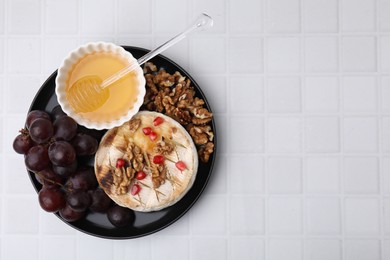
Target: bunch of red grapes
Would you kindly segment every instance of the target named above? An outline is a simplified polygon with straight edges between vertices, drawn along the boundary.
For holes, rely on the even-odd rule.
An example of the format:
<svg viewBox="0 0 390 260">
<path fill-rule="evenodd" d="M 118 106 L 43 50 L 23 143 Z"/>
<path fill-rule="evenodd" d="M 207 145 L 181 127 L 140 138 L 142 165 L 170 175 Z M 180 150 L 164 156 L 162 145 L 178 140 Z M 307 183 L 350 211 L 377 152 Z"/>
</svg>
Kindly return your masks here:
<svg viewBox="0 0 390 260">
<path fill-rule="evenodd" d="M 98 140 L 101 136 L 99 132 L 84 128 L 78 125 L 75 120 L 65 114 L 60 106 L 56 106 L 49 115 L 46 111 L 36 110 L 29 112 L 26 121 L 26 126 L 14 140 L 13 147 L 16 152 L 25 155 L 25 164 L 28 170 L 34 173 L 37 180 L 42 186 L 38 196 L 40 205 L 45 211 L 58 213 L 62 218 L 69 222 L 77 221 L 85 216 L 89 211 L 102 213 L 106 213 L 109 220 L 114 226 L 121 227 L 126 226 L 134 220 L 134 214 L 131 210 L 116 205 L 99 186 L 93 168 L 87 164 L 90 159 L 96 152 L 98 148 Z"/>
</svg>

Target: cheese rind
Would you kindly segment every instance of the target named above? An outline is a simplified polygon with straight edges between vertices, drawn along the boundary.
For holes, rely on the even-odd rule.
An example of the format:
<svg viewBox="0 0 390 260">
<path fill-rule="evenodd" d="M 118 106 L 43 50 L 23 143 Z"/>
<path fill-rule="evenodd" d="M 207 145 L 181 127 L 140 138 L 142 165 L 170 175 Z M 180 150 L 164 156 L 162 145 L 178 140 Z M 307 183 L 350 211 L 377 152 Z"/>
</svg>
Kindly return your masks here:
<svg viewBox="0 0 390 260">
<path fill-rule="evenodd" d="M 142 212 L 155 211 L 165 208 L 174 204 L 182 198 L 193 185 L 197 173 L 198 165 L 198 157 L 196 148 L 188 132 L 177 122 L 171 118 L 160 113 L 154 112 L 143 111 L 136 114 L 132 120 L 140 119 L 141 123 L 135 131 L 132 131 L 128 123 L 126 123 L 119 127 L 114 128 L 108 131 L 102 139 L 95 157 L 95 174 L 100 185 L 110 198 L 115 201 L 118 205 Z M 127 192 L 124 194 L 118 194 L 114 184 L 112 175 L 115 168 L 115 164 L 118 158 L 126 157 L 125 150 L 130 141 L 141 149 L 144 155 L 147 154 L 150 167 L 146 161 L 143 170 L 146 174 L 145 178 L 141 180 L 132 179 Z M 154 187 L 152 179 L 153 156 L 158 155 L 154 148 L 164 137 L 164 141 L 174 145 L 174 151 L 165 156 L 164 166 L 167 168 L 167 176 L 164 182 L 158 187 Z M 157 134 L 157 140 L 151 140 L 149 136 L 144 134 L 142 130 L 145 127 L 151 127 L 153 131 Z M 131 195 L 131 186 L 136 183 L 141 186 L 141 191 L 135 195 Z M 182 161 L 186 166 L 185 171 L 180 171 L 174 164 L 178 161 Z M 163 123 L 157 126 L 153 126 L 153 121 L 156 117 L 160 117 L 164 119 Z"/>
</svg>

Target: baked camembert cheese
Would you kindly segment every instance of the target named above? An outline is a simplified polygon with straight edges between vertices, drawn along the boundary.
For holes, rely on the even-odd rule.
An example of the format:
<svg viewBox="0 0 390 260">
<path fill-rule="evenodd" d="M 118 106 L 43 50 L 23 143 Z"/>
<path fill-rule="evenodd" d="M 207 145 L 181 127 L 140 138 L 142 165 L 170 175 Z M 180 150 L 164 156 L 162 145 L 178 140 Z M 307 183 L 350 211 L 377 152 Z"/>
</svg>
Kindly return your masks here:
<svg viewBox="0 0 390 260">
<path fill-rule="evenodd" d="M 177 122 L 171 118 L 160 113 L 143 111 L 138 113 L 128 122 L 118 127 L 109 130 L 102 139 L 95 157 L 95 174 L 100 185 L 110 198 L 115 201 L 118 205 L 142 212 L 157 211 L 172 205 L 181 199 L 193 185 L 198 170 L 198 157 L 196 148 L 188 132 Z"/>
</svg>

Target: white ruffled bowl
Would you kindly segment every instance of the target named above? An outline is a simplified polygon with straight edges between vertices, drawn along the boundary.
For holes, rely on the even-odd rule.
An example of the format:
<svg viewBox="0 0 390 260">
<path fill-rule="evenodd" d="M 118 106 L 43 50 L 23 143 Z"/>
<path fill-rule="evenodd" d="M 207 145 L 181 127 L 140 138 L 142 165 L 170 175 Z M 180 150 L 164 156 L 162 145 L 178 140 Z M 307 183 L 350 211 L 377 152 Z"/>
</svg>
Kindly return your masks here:
<svg viewBox="0 0 390 260">
<path fill-rule="evenodd" d="M 140 66 L 135 70 L 137 78 L 138 95 L 137 100 L 132 108 L 126 112 L 118 120 L 103 122 L 95 122 L 82 117 L 77 113 L 73 109 L 68 102 L 66 95 L 67 84 L 69 77 L 74 65 L 87 55 L 99 52 L 113 53 L 113 54 L 122 56 L 126 60 L 128 60 L 130 64 L 137 61 L 131 54 L 121 47 L 111 43 L 101 42 L 93 42 L 84 45 L 69 53 L 67 57 L 63 61 L 58 70 L 58 73 L 56 79 L 56 86 L 55 90 L 57 97 L 57 99 L 64 112 L 69 116 L 73 118 L 77 123 L 86 127 L 99 130 L 112 128 L 121 125 L 131 119 L 136 114 L 143 103 L 143 100 L 146 92 L 145 87 L 146 81 L 144 77 L 142 68 Z"/>
</svg>

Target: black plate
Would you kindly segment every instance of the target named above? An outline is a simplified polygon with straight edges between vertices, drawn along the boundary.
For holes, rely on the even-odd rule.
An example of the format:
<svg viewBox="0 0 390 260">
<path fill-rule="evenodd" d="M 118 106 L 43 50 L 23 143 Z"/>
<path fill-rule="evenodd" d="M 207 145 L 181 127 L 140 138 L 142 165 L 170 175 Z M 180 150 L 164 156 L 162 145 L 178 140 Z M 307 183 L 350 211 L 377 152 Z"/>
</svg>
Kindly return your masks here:
<svg viewBox="0 0 390 260">
<path fill-rule="evenodd" d="M 131 226 L 124 228 L 118 228 L 113 226 L 107 219 L 106 214 L 94 213 L 90 213 L 83 219 L 72 223 L 64 222 L 76 229 L 85 233 L 99 237 L 113 239 L 126 239 L 135 238 L 151 234 L 160 230 L 168 226 L 177 220 L 186 213 L 197 200 L 206 186 L 212 171 L 215 159 L 216 150 L 207 164 L 200 162 L 196 179 L 193 186 L 183 198 L 175 204 L 160 211 L 147 213 L 135 212 L 135 221 Z M 58 71 L 55 71 L 43 84 L 34 99 L 32 103 L 29 111 L 38 109 L 49 112 L 58 104 L 55 92 L 55 79 Z M 207 108 L 211 111 L 210 107 L 205 96 L 198 85 L 188 73 L 177 64 L 162 55 L 159 55 L 151 60 L 156 66 L 165 68 L 167 72 L 172 73 L 178 71 L 183 75 L 190 79 L 196 91 L 196 95 L 204 100 Z M 149 51 L 148 50 L 136 47 L 122 46 L 128 51 L 137 59 Z M 35 180 L 34 173 L 29 172 L 30 178 L 37 192 L 41 189 L 41 185 Z M 214 135 L 216 132 L 215 123 L 213 119 L 212 124 Z M 93 159 L 90 163 L 93 165 Z M 214 142 L 216 146 L 216 138 Z M 60 219 L 60 215 L 56 214 Z"/>
</svg>

